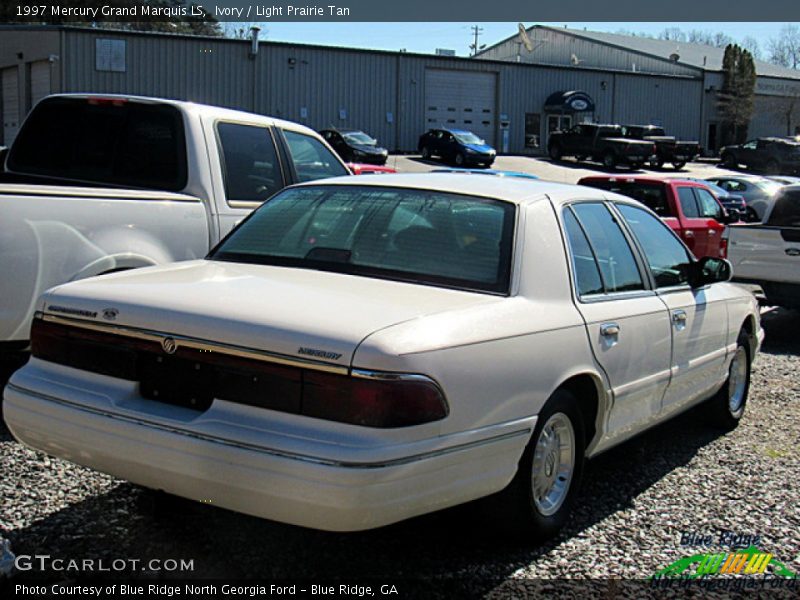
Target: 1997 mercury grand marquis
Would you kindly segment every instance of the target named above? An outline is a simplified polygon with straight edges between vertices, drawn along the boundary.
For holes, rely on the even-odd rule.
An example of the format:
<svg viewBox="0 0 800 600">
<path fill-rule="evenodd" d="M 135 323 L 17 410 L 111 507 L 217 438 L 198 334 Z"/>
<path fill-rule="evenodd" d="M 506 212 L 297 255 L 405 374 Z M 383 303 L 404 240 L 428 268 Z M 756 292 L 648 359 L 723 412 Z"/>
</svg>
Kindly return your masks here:
<svg viewBox="0 0 800 600">
<path fill-rule="evenodd" d="M 326 530 L 359 530 L 378 526 L 499 492 L 503 516 L 537 539 L 553 535 L 565 521 L 578 488 L 584 460 L 700 402 L 720 426 L 732 429 L 742 417 L 748 395 L 750 366 L 763 338 L 755 297 L 728 282 L 731 266 L 722 258 L 695 259 L 660 219 L 634 200 L 600 190 L 520 179 L 448 174 L 382 176 L 366 181 L 340 178 L 289 187 L 259 208 L 202 260 L 108 275 L 58 286 L 42 297 L 32 331 L 32 360 L 13 376 L 4 393 L 4 418 L 16 438 L 31 447 L 157 489 L 258 516 Z"/>
</svg>

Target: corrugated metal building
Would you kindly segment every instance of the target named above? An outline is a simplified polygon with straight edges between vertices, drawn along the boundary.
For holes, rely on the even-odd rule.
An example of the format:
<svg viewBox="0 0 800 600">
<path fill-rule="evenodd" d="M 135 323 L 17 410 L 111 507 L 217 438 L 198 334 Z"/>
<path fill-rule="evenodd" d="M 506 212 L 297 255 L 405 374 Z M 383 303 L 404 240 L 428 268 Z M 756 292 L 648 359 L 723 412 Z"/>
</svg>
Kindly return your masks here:
<svg viewBox="0 0 800 600">
<path fill-rule="evenodd" d="M 535 26 L 528 30 L 534 49 L 528 53 L 516 35 L 490 48 L 472 59 L 261 41 L 254 55 L 250 41 L 65 27 L 4 27 L 0 27 L 0 111 L 2 118 L 1 142 L 11 143 L 26 112 L 45 94 L 59 92 L 120 93 L 178 98 L 278 116 L 320 128 L 332 126 L 363 128 L 393 150 L 415 150 L 418 136 L 429 127 L 441 125 L 471 129 L 505 152 L 538 152 L 551 129 L 587 119 L 607 122 L 660 124 L 682 138 L 701 139 L 708 148 L 716 147 L 716 91 L 721 86 L 721 50 L 703 46 L 678 49 L 672 61 L 660 41 Z M 751 127 L 752 135 L 783 134 L 800 123 L 800 105 L 793 107 L 800 95 L 798 73 L 760 63 L 756 116 Z M 555 91 L 582 90 L 592 98 L 594 111 L 545 111 L 545 102 Z"/>
</svg>

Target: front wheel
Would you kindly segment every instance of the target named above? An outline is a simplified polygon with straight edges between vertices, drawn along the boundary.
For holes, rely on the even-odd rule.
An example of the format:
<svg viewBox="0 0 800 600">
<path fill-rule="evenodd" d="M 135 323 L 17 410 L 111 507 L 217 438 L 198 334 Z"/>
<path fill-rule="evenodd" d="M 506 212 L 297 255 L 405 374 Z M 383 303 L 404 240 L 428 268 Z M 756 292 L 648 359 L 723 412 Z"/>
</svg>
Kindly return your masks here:
<svg viewBox="0 0 800 600">
<path fill-rule="evenodd" d="M 604 154 L 602 160 L 604 166 L 609 169 L 615 169 L 617 162 L 616 157 L 614 153 L 609 151 Z"/>
<path fill-rule="evenodd" d="M 427 160 L 431 159 L 431 154 L 430 150 L 428 146 L 423 146 L 421 149 L 421 158 Z"/>
<path fill-rule="evenodd" d="M 766 172 L 771 175 L 775 175 L 779 174 L 780 170 L 780 166 L 778 162 L 774 159 L 770 159 L 766 165 Z"/>
<path fill-rule="evenodd" d="M 504 520 L 508 530 L 539 541 L 545 540 L 556 535 L 566 522 L 578 491 L 583 470 L 585 442 L 583 421 L 578 402 L 573 394 L 565 390 L 559 390 L 552 396 L 538 416 L 537 423 L 531 439 L 520 461 L 516 476 L 499 497 L 503 505 L 497 513 Z"/>
<path fill-rule="evenodd" d="M 680 170 L 686 165 L 686 161 L 677 161 L 672 163 L 674 168 L 676 171 Z"/>
<path fill-rule="evenodd" d="M 548 150 L 549 157 L 554 161 L 559 161 L 562 157 L 562 150 L 559 144 L 551 144 Z"/>
<path fill-rule="evenodd" d="M 459 153 L 456 153 L 454 157 L 454 162 L 456 166 L 461 167 L 465 164 L 465 158 L 463 154 Z"/>
<path fill-rule="evenodd" d="M 722 166 L 727 167 L 725 168 L 733 169 L 737 167 L 737 162 L 734 156 L 730 153 L 724 153 L 721 157 L 721 162 Z"/>
<path fill-rule="evenodd" d="M 717 393 L 707 401 L 706 408 L 708 418 L 712 424 L 726 431 L 736 428 L 744 413 L 749 393 L 752 360 L 750 342 L 746 331 L 742 330 L 739 334 L 737 341 L 737 346 L 729 367 L 726 381 Z"/>
</svg>

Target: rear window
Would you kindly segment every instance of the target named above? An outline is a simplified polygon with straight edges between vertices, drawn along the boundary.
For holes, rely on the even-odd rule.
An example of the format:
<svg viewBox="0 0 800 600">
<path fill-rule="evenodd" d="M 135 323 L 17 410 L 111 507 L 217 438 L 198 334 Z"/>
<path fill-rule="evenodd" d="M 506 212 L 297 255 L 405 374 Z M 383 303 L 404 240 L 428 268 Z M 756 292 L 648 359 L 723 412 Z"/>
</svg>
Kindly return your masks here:
<svg viewBox="0 0 800 600">
<path fill-rule="evenodd" d="M 778 197 L 772 211 L 766 224 L 771 226 L 786 227 L 800 227 L 800 191 L 783 191 Z"/>
<path fill-rule="evenodd" d="M 11 150 L 8 163 L 10 170 L 28 174 L 128 187 L 180 191 L 186 187 L 187 172 L 184 130 L 180 112 L 172 106 L 143 104 L 134 102 L 72 98 L 53 98 L 39 103 L 23 126 Z"/>
<path fill-rule="evenodd" d="M 672 216 L 667 199 L 664 185 L 656 182 L 650 182 L 599 180 L 581 182 L 581 185 L 583 185 L 616 193 L 638 200 L 652 210 L 661 217 L 668 217 Z"/>
<path fill-rule="evenodd" d="M 212 252 L 210 259 L 333 271 L 433 285 L 504 294 L 508 292 L 515 211 L 514 204 L 489 199 L 430 191 L 378 187 L 337 185 L 285 189 L 257 210 Z"/>
</svg>

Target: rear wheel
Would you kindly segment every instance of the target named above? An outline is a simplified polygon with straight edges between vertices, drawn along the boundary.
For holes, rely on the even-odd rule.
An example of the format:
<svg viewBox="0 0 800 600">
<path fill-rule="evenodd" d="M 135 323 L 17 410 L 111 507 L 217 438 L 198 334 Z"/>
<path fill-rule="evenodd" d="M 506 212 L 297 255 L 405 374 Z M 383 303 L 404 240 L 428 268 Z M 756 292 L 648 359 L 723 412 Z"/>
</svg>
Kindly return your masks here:
<svg viewBox="0 0 800 600">
<path fill-rule="evenodd" d="M 721 157 L 721 164 L 725 167 L 731 169 L 735 168 L 737 165 L 735 158 L 732 153 L 723 153 Z"/>
<path fill-rule="evenodd" d="M 725 383 L 715 395 L 707 401 L 706 408 L 707 415 L 712 424 L 727 431 L 734 429 L 743 416 L 749 393 L 752 357 L 749 339 L 747 332 L 743 330 L 739 333 L 736 349 L 728 371 L 728 377 Z"/>
<path fill-rule="evenodd" d="M 562 150 L 559 144 L 551 144 L 548 150 L 549 157 L 556 162 L 562 158 Z"/>
<path fill-rule="evenodd" d="M 663 158 L 657 157 L 650 161 L 651 167 L 659 169 L 663 168 L 664 162 Z"/>
<path fill-rule="evenodd" d="M 577 400 L 574 395 L 565 390 L 558 390 L 552 396 L 538 416 L 536 428 L 519 464 L 516 476 L 498 498 L 502 505 L 497 513 L 511 532 L 524 535 L 528 539 L 543 540 L 553 537 L 565 525 L 578 491 L 583 470 L 585 439 L 584 424 Z"/>
<path fill-rule="evenodd" d="M 613 169 L 616 167 L 617 161 L 616 157 L 614 153 L 609 151 L 604 154 L 602 158 L 602 162 L 605 167 L 609 169 Z"/>
<path fill-rule="evenodd" d="M 680 170 L 686 165 L 686 161 L 677 161 L 672 163 L 675 170 Z"/>
<path fill-rule="evenodd" d="M 638 170 L 642 168 L 643 164 L 642 162 L 634 162 L 630 163 L 630 168 L 633 170 Z"/>
<path fill-rule="evenodd" d="M 426 160 L 428 160 L 431 158 L 431 154 L 430 150 L 428 146 L 423 146 L 421 149 L 421 157 Z"/>
<path fill-rule="evenodd" d="M 461 167 L 465 164 L 465 158 L 463 154 L 461 153 L 457 153 L 454 157 L 454 162 L 456 166 Z"/>
<path fill-rule="evenodd" d="M 766 171 L 768 174 L 775 175 L 780 172 L 780 166 L 778 162 L 774 159 L 770 159 L 766 165 Z"/>
</svg>

